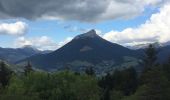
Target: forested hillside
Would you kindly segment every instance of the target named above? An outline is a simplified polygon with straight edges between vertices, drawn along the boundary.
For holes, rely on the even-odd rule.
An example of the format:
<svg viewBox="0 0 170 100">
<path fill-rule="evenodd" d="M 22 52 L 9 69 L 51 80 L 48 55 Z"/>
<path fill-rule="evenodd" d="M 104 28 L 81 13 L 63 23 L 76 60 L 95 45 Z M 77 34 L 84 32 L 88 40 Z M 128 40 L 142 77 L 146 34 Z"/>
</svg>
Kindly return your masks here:
<svg viewBox="0 0 170 100">
<path fill-rule="evenodd" d="M 104 76 L 96 76 L 94 70 L 90 67 L 85 70 L 84 73 L 73 72 L 68 69 L 64 71 L 57 72 L 51 73 L 46 72 L 34 71 L 30 63 L 29 63 L 23 67 L 25 68 L 24 73 L 17 74 L 12 71 L 9 68 L 4 62 L 0 62 L 0 100 L 170 100 L 170 61 L 164 64 L 159 64 L 155 61 L 157 60 L 156 54 L 158 53 L 151 44 L 145 51 L 144 59 L 142 65 L 143 69 L 141 73 L 137 73 L 133 66 L 127 69 L 123 70 L 117 70 Z"/>
</svg>

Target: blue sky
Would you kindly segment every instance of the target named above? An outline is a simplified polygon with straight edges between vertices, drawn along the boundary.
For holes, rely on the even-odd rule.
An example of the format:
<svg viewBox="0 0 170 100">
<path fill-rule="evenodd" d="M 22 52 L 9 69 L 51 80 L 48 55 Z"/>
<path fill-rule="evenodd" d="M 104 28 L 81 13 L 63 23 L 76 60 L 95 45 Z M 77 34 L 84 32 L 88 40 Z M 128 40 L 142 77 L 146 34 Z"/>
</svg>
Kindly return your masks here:
<svg viewBox="0 0 170 100">
<path fill-rule="evenodd" d="M 140 15 L 134 18 L 126 20 L 122 19 L 118 19 L 107 21 L 102 22 L 98 23 L 89 23 L 74 21 L 67 21 L 49 20 L 31 21 L 26 22 L 28 23 L 30 27 L 29 26 L 29 31 L 27 35 L 28 36 L 34 37 L 35 36 L 47 35 L 47 33 L 49 37 L 53 37 L 53 38 L 56 42 L 60 42 L 61 41 L 67 37 L 73 37 L 77 35 L 82 33 L 84 31 L 79 31 L 82 29 L 86 30 L 91 29 L 98 29 L 105 33 L 108 32 L 113 29 L 119 31 L 121 31 L 126 28 L 131 27 L 137 27 L 137 26 L 142 24 L 146 22 L 145 21 L 149 19 L 152 14 L 158 12 L 158 10 L 157 8 L 153 9 L 149 7 L 146 8 L 144 12 Z M 69 27 L 70 28 L 65 28 L 65 27 Z M 77 29 L 74 29 L 75 28 Z"/>
<path fill-rule="evenodd" d="M 106 12 L 98 13 L 102 11 L 102 8 L 101 11 L 94 10 L 99 8 L 95 8 L 91 4 L 90 7 L 95 9 L 93 10 L 86 9 L 82 7 L 82 11 L 78 12 L 77 9 L 69 10 L 63 7 L 63 11 L 53 11 L 47 9 L 52 6 L 50 2 L 48 7 L 45 6 L 42 8 L 49 11 L 40 15 L 37 14 L 42 11 L 32 13 L 30 12 L 26 13 L 17 9 L 15 14 L 9 12 L 11 11 L 0 13 L 0 47 L 10 47 L 14 48 L 21 47 L 25 45 L 32 45 L 32 46 L 42 50 L 49 49 L 56 49 L 68 42 L 74 37 L 79 34 L 86 32 L 91 29 L 96 29 L 102 37 L 112 42 L 117 43 L 124 45 L 130 44 L 134 44 L 150 42 L 168 42 L 162 37 L 158 36 L 165 33 L 156 33 L 161 30 L 161 28 L 157 30 L 153 31 L 153 24 L 157 27 L 155 19 L 160 19 L 162 12 L 169 12 L 165 10 L 165 6 L 168 6 L 166 10 L 169 6 L 169 2 L 163 2 L 163 0 L 150 0 L 153 2 L 147 2 L 149 1 L 143 2 L 144 1 L 138 2 L 136 1 L 132 2 L 130 0 L 126 2 L 122 1 L 123 2 L 118 2 L 115 0 L 106 0 L 113 4 L 108 8 Z M 148 34 L 145 30 L 149 30 L 154 34 L 146 36 L 140 35 L 133 35 L 135 34 L 139 34 L 139 31 L 141 32 L 140 34 Z M 96 3 L 99 7 L 104 8 L 104 4 L 100 3 Z M 128 40 L 119 37 L 127 35 Z M 5 4 L 4 2 L 10 2 L 9 0 L 5 1 L 1 0 L 0 3 Z M 30 10 L 35 10 L 40 8 L 26 8 Z M 89 0 L 84 0 L 88 2 L 83 2 L 88 5 Z M 80 7 L 81 1 L 76 4 Z M 129 10 L 124 9 L 125 7 L 129 7 Z M 65 14 L 68 10 L 70 15 Z M 135 4 L 139 2 L 140 7 Z M 63 2 L 63 5 L 67 5 L 67 3 Z M 115 6 L 120 3 L 120 7 Z M 10 7 L 14 5 L 5 5 Z M 156 14 L 156 18 L 152 17 Z M 50 15 L 52 11 L 53 13 L 55 14 Z M 169 18 L 168 17 L 165 13 L 165 17 Z M 130 31 L 125 31 L 130 28 Z M 20 2 L 22 6 L 23 2 Z M 19 11 L 22 14 L 18 14 Z M 34 1 L 31 0 L 30 3 Z M 112 12 L 112 8 L 114 12 L 116 13 Z M 15 10 L 10 10 L 15 12 Z M 105 13 L 104 18 L 103 13 Z M 118 9 L 119 11 L 115 11 Z M 97 2 L 96 0 L 93 1 Z M 122 10 L 121 8 L 122 5 Z"/>
</svg>

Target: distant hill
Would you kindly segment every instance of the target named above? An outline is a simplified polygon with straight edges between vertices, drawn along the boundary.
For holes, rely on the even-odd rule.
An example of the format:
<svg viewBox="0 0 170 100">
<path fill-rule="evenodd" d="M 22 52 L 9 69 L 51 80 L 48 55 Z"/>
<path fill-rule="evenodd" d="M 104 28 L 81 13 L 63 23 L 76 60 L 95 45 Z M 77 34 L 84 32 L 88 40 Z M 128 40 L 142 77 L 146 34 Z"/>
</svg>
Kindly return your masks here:
<svg viewBox="0 0 170 100">
<path fill-rule="evenodd" d="M 157 49 L 158 54 L 157 52 L 157 62 L 160 63 L 164 63 L 168 62 L 169 59 L 170 61 L 170 45 L 166 45 L 162 46 L 164 45 L 160 46 L 155 46 L 154 44 L 156 51 Z M 145 49 L 146 48 L 149 46 L 147 46 L 144 48 L 136 49 L 137 50 L 135 51 L 139 53 L 137 54 L 144 55 Z"/>
<path fill-rule="evenodd" d="M 55 51 L 48 54 L 41 54 L 35 55 L 20 61 L 16 63 L 19 64 L 23 64 L 28 61 L 29 61 L 35 66 L 42 69 L 47 70 L 53 71 L 54 70 L 58 70 L 65 69 L 65 68 L 77 71 L 81 71 L 90 66 L 94 67 L 94 68 L 100 72 L 105 71 L 112 69 L 113 69 L 113 67 L 117 68 L 117 66 L 133 66 L 137 65 L 138 59 L 136 59 L 137 55 L 138 55 L 136 51 L 135 50 L 131 50 L 118 44 L 112 43 L 102 38 L 96 34 L 95 30 L 92 30 L 88 32 L 77 36 L 70 42 L 65 45 L 59 49 Z"/>
<path fill-rule="evenodd" d="M 131 46 L 127 46 L 127 48 L 135 50 L 139 49 L 143 49 L 147 48 L 149 44 L 151 44 L 156 48 L 164 47 L 165 45 L 161 43 L 157 42 L 153 42 L 155 43 L 151 43 L 139 44 Z"/>
<path fill-rule="evenodd" d="M 168 45 L 163 47 L 162 47 L 158 49 L 158 61 L 161 63 L 168 62 L 166 61 L 170 60 L 170 45 Z"/>
<path fill-rule="evenodd" d="M 33 48 L 30 46 L 26 46 L 22 48 L 15 48 L 17 49 L 11 48 L 0 48 L 0 59 L 3 60 L 4 60 L 10 63 L 14 63 L 15 62 L 26 58 L 36 54 L 43 53 L 48 53 L 51 51 L 41 51 L 37 49 Z"/>
</svg>

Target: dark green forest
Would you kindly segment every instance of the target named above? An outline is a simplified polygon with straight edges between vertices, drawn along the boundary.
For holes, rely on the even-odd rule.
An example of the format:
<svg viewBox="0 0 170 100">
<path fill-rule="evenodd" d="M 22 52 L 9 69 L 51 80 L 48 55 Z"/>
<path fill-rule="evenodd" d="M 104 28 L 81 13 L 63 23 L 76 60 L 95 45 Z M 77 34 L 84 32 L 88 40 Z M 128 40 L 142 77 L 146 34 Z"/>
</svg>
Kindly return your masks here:
<svg viewBox="0 0 170 100">
<path fill-rule="evenodd" d="M 84 73 L 73 72 L 68 70 L 50 73 L 48 72 L 34 71 L 29 61 L 25 68 L 24 73 L 19 74 L 12 71 L 8 68 L 5 62 L 1 61 L 0 64 L 0 100 L 170 100 L 170 61 L 163 64 L 157 63 L 157 56 L 158 51 L 151 45 L 145 50 L 143 62 L 141 65 L 142 66 L 142 70 L 139 74 L 133 66 L 123 70 L 118 70 L 118 69 L 111 73 L 107 73 L 107 75 L 101 76 L 96 76 L 93 68 L 86 69 Z"/>
</svg>

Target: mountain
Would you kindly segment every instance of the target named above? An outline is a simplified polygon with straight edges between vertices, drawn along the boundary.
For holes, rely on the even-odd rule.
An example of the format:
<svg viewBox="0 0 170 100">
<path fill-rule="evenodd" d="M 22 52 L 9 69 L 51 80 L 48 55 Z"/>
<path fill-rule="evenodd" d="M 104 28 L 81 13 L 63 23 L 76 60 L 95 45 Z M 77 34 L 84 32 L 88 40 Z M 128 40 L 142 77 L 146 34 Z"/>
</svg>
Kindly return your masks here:
<svg viewBox="0 0 170 100">
<path fill-rule="evenodd" d="M 19 64 L 23 64 L 29 61 L 33 64 L 32 65 L 45 70 L 51 70 L 49 71 L 57 70 L 61 70 L 67 68 L 77 71 L 83 70 L 90 66 L 92 66 L 99 71 L 114 69 L 112 68 L 115 67 L 119 65 L 124 66 L 127 64 L 132 65 L 136 65 L 137 59 L 135 58 L 137 55 L 136 51 L 135 50 L 131 50 L 118 44 L 112 43 L 102 38 L 96 34 L 95 30 L 92 30 L 88 32 L 77 36 L 71 41 L 62 47 L 55 51 L 47 54 L 41 54 L 35 55 L 20 61 L 16 63 Z M 122 63 L 125 62 L 127 63 Z"/>
<path fill-rule="evenodd" d="M 170 41 L 168 41 L 164 43 L 161 44 L 164 46 L 169 46 L 170 45 Z"/>
<path fill-rule="evenodd" d="M 25 46 L 21 48 L 15 48 L 17 49 L 11 48 L 0 48 L 0 59 L 3 60 L 4 60 L 10 63 L 15 63 L 17 61 L 24 59 L 33 55 L 46 52 L 47 51 L 41 51 L 30 46 Z"/>
<path fill-rule="evenodd" d="M 152 44 L 154 47 L 159 48 L 165 46 L 164 44 L 157 42 L 153 42 L 155 43 L 149 43 L 139 44 L 131 46 L 127 46 L 127 48 L 135 50 L 140 49 L 144 49 L 148 47 L 148 45 Z"/>
<path fill-rule="evenodd" d="M 168 45 L 163 47 L 162 47 L 158 49 L 158 61 L 161 63 L 168 62 L 166 61 L 170 60 L 170 45 Z"/>
<path fill-rule="evenodd" d="M 159 45 L 154 45 L 155 48 L 157 52 L 157 62 L 160 63 L 164 63 L 168 62 L 169 59 L 170 61 L 170 45 L 161 45 L 157 46 Z M 137 54 L 144 55 L 145 49 L 149 46 L 147 46 L 144 48 L 136 49 L 136 53 L 137 52 L 139 53 Z M 149 45 L 149 44 L 148 43 L 148 45 Z"/>
</svg>

